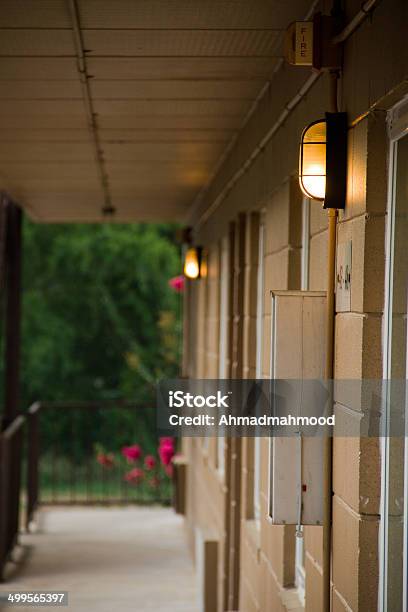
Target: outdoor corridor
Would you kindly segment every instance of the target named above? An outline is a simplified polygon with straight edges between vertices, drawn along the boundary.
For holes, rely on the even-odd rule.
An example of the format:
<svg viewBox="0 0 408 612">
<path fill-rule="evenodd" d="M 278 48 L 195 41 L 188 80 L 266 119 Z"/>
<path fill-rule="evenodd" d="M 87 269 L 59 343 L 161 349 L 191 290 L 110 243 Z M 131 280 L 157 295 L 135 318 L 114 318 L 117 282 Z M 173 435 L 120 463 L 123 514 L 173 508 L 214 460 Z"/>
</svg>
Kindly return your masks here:
<svg viewBox="0 0 408 612">
<path fill-rule="evenodd" d="M 1 591 L 68 591 L 68 608 L 75 612 L 113 612 L 117 610 L 131 610 L 135 612 L 194 612 L 198 610 L 195 575 L 188 553 L 181 519 L 170 508 L 156 507 L 94 508 L 63 508 L 41 509 L 38 532 L 21 536 L 21 543 L 25 550 L 21 564 L 1 587 Z M 33 609 L 27 606 L 16 608 L 20 611 Z M 57 609 L 50 606 L 46 609 Z"/>
</svg>

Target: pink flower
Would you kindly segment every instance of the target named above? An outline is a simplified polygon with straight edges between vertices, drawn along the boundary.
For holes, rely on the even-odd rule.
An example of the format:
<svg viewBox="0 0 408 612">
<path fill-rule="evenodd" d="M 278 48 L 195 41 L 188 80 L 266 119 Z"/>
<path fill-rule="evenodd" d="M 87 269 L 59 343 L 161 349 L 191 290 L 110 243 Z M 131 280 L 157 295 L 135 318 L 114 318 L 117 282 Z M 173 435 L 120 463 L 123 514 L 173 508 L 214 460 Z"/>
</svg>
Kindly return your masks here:
<svg viewBox="0 0 408 612">
<path fill-rule="evenodd" d="M 170 279 L 168 282 L 169 285 L 175 292 L 180 293 L 184 291 L 185 283 L 185 279 L 183 275 L 179 275 Z"/>
<path fill-rule="evenodd" d="M 132 463 L 136 461 L 141 458 L 142 454 L 142 450 L 140 446 L 136 444 L 131 446 L 125 447 L 122 448 L 122 455 L 127 459 L 129 463 Z"/>
<path fill-rule="evenodd" d="M 151 470 L 156 466 L 156 459 L 154 456 L 150 455 L 146 455 L 145 459 L 144 460 L 145 468 L 150 471 Z"/>
<path fill-rule="evenodd" d="M 159 440 L 159 446 L 166 445 L 164 444 L 169 444 L 174 446 L 174 439 L 171 437 L 161 437 Z"/>
<path fill-rule="evenodd" d="M 99 464 L 104 467 L 109 468 L 113 467 L 114 463 L 114 457 L 112 453 L 107 454 L 102 452 L 100 452 L 99 454 L 98 452 L 96 459 Z"/>
<path fill-rule="evenodd" d="M 158 451 L 160 458 L 161 462 L 163 466 L 167 466 L 170 464 L 175 453 L 174 443 L 172 439 L 170 438 L 164 442 L 160 441 L 160 445 Z"/>
<path fill-rule="evenodd" d="M 131 484 L 138 484 L 142 481 L 144 477 L 144 473 L 142 469 L 137 467 L 129 471 L 129 472 L 125 474 L 124 479 L 125 480 Z"/>
</svg>

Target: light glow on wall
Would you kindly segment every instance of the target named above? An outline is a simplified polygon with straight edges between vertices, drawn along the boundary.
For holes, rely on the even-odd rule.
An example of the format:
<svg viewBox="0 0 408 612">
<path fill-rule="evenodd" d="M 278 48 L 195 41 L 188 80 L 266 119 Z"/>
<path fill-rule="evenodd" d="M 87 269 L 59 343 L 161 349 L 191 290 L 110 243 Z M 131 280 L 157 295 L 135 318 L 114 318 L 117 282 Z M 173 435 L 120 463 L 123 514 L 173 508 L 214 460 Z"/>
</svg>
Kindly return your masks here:
<svg viewBox="0 0 408 612">
<path fill-rule="evenodd" d="M 184 275 L 188 278 L 193 280 L 200 278 L 201 274 L 201 249 L 196 247 L 191 247 L 186 251 L 184 265 Z"/>
</svg>

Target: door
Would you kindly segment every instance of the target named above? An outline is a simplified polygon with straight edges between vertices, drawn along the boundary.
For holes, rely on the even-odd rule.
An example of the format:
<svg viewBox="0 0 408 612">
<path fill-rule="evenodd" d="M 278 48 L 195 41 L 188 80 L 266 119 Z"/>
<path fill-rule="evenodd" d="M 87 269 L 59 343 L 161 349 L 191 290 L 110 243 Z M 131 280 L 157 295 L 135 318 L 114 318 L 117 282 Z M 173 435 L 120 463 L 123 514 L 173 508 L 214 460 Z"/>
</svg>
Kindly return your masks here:
<svg viewBox="0 0 408 612">
<path fill-rule="evenodd" d="M 385 612 L 402 612 L 407 610 L 407 571 L 408 463 L 406 392 L 407 364 L 407 317 L 408 237 L 408 102 L 397 107 L 390 118 L 390 155 L 389 196 L 387 216 L 387 246 L 384 327 L 384 401 L 385 427 L 382 442 L 382 486 L 380 560 L 380 611 Z"/>
</svg>

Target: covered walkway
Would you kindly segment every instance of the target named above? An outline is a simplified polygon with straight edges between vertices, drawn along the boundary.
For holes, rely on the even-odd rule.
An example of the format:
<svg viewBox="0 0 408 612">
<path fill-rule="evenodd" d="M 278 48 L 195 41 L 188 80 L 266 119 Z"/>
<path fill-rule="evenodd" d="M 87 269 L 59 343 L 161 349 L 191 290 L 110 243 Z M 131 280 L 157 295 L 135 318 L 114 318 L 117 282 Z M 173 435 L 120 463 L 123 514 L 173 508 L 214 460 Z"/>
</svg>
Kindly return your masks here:
<svg viewBox="0 0 408 612">
<path fill-rule="evenodd" d="M 41 511 L 39 532 L 21 537 L 21 543 L 26 549 L 27 563 L 23 561 L 9 577 L 1 590 L 30 591 L 52 590 L 69 592 L 69 608 L 78 612 L 112 612 L 116 610 L 131 610 L 135 612 L 194 612 L 198 610 L 193 569 L 186 547 L 181 520 L 170 508 L 153 507 L 100 508 L 81 508 L 45 509 Z M 19 610 L 32 610 L 32 607 L 18 607 Z"/>
</svg>

